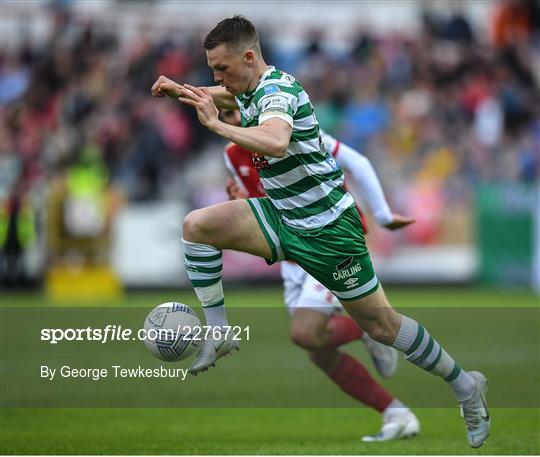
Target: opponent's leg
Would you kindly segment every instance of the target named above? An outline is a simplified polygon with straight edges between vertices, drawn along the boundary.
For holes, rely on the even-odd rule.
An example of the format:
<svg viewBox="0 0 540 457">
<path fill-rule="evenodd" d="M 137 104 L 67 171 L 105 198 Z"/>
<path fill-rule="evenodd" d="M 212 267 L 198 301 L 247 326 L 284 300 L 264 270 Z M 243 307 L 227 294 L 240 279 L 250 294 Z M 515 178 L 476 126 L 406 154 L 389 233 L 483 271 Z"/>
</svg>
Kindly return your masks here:
<svg viewBox="0 0 540 457">
<path fill-rule="evenodd" d="M 354 398 L 382 413 L 391 404 L 394 399 L 388 392 L 373 379 L 365 367 L 357 360 L 351 356 L 340 351 L 335 347 L 328 347 L 330 335 L 328 326 L 331 316 L 313 309 L 297 308 L 293 315 L 291 325 L 291 337 L 294 343 L 308 351 L 310 359 L 331 379 L 344 391 Z"/>
<path fill-rule="evenodd" d="M 295 270 L 299 270 L 304 273 L 299 292 L 296 297 L 296 302 L 293 307 L 295 311 L 308 310 L 316 310 L 318 314 L 299 313 L 303 318 L 293 318 L 292 325 L 292 332 L 293 340 L 300 346 L 310 350 L 323 348 L 336 348 L 342 345 L 355 340 L 362 340 L 368 351 L 379 374 L 386 378 L 391 377 L 397 369 L 398 357 L 397 350 L 374 341 L 350 316 L 342 315 L 339 311 L 343 308 L 334 295 L 314 278 L 303 271 L 298 265 L 292 266 L 285 264 L 282 268 L 282 274 L 285 280 L 285 288 L 287 296 L 296 289 L 290 286 L 294 278 Z M 321 321 L 319 314 L 330 316 L 325 322 Z"/>
<path fill-rule="evenodd" d="M 224 303 L 224 297 L 221 279 L 222 263 L 221 249 L 226 248 L 241 251 L 268 258 L 272 258 L 272 251 L 248 203 L 244 200 L 235 200 L 191 212 L 184 220 L 183 236 L 186 270 L 203 308 L 208 326 L 221 327 L 228 325 Z M 196 374 L 214 364 L 217 359 L 238 349 L 238 341 L 223 338 L 213 341 L 211 337 L 204 344 L 190 369 L 191 374 Z"/>
<path fill-rule="evenodd" d="M 358 325 L 350 316 L 336 313 L 331 318 L 328 323 L 331 334 L 328 344 L 330 346 L 336 347 L 358 339 L 362 341 L 370 354 L 375 367 L 380 375 L 385 378 L 390 378 L 396 372 L 398 363 L 398 352 L 393 348 L 380 343 L 374 340 L 362 329 Z"/>
<path fill-rule="evenodd" d="M 382 413 L 383 424 L 379 432 L 375 435 L 369 435 L 362 438 L 363 442 L 378 442 L 411 437 L 420 433 L 420 424 L 416 416 L 411 410 L 398 400 L 394 400 Z"/>
<path fill-rule="evenodd" d="M 334 317 L 343 317 L 335 314 L 331 316 L 315 309 L 297 308 L 294 312 L 291 327 L 291 336 L 295 344 L 308 350 L 309 357 L 339 388 L 360 402 L 375 409 L 383 415 L 383 425 L 379 433 L 375 435 L 362 437 L 364 441 L 386 441 L 417 435 L 420 430 L 419 422 L 411 410 L 387 391 L 373 378 L 365 367 L 355 358 L 338 350 L 336 346 L 331 346 L 332 334 L 331 323 Z"/>
<path fill-rule="evenodd" d="M 340 346 L 356 340 L 364 339 L 369 335 L 361 328 L 358 325 L 351 317 L 345 314 L 338 313 L 334 313 L 328 322 L 328 326 L 330 333 L 330 338 L 328 344 L 333 347 L 338 347 Z"/>
<path fill-rule="evenodd" d="M 450 386 L 461 404 L 466 423 L 469 443 L 472 447 L 479 447 L 485 440 L 489 434 L 490 420 L 487 410 L 485 395 L 487 388 L 487 382 L 484 376 L 477 372 L 465 372 L 428 332 L 424 327 L 414 320 L 398 313 L 391 307 L 380 284 L 376 291 L 371 294 L 352 301 L 341 300 L 341 303 L 358 324 L 368 332 L 372 338 L 380 342 L 391 346 L 404 353 L 407 360 L 429 372 L 444 379 Z"/>
</svg>

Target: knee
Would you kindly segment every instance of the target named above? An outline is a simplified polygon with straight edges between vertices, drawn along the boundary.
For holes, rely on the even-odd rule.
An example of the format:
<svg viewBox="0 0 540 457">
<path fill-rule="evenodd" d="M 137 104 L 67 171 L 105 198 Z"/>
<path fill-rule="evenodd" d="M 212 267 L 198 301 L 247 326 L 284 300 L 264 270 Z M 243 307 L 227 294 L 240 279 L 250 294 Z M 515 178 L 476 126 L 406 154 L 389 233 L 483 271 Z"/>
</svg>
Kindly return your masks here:
<svg viewBox="0 0 540 457">
<path fill-rule="evenodd" d="M 291 339 L 295 345 L 300 347 L 309 351 L 316 351 L 320 349 L 325 347 L 326 342 L 324 336 L 313 330 L 308 328 L 296 327 L 291 328 Z"/>
<path fill-rule="evenodd" d="M 186 215 L 183 221 L 183 239 L 187 241 L 198 242 L 203 242 L 200 238 L 205 226 L 204 223 L 204 218 L 203 218 L 200 210 L 195 210 Z"/>
</svg>

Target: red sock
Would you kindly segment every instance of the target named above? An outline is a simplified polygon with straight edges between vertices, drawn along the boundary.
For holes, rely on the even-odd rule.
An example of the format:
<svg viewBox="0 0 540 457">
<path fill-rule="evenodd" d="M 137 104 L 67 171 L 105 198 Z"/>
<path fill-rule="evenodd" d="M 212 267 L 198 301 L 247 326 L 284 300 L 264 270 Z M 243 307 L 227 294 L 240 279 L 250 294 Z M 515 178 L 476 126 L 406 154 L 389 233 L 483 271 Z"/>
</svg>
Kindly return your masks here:
<svg viewBox="0 0 540 457">
<path fill-rule="evenodd" d="M 329 347 L 337 347 L 360 338 L 364 333 L 364 332 L 351 317 L 340 315 L 333 315 L 328 322 L 328 327 L 331 331 L 331 335 L 328 343 Z"/>
<path fill-rule="evenodd" d="M 329 377 L 345 392 L 366 405 L 372 407 L 382 413 L 394 399 L 369 373 L 365 367 L 358 361 L 354 358 L 347 354 L 342 354 L 341 361 L 336 369 Z"/>
</svg>

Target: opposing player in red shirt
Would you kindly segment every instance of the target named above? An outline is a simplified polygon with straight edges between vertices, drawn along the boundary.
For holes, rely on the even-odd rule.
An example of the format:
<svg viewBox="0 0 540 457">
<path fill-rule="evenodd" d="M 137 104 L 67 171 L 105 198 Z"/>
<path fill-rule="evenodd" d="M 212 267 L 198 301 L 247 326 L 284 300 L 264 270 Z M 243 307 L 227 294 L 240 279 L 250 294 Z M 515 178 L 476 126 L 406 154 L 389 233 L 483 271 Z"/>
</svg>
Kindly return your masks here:
<svg viewBox="0 0 540 457">
<path fill-rule="evenodd" d="M 397 367 L 397 353 L 394 349 L 375 342 L 348 316 L 343 315 L 341 305 L 334 295 L 294 262 L 284 261 L 281 265 L 281 273 L 284 283 L 284 295 L 285 303 L 292 317 L 291 338 L 299 346 L 307 350 L 311 360 L 344 391 L 361 402 L 383 414 L 383 427 L 377 435 L 364 437 L 363 441 L 387 441 L 416 435 L 420 430 L 419 422 L 411 410 L 384 389 L 357 359 L 339 350 L 340 346 L 354 340 L 362 340 L 368 350 L 379 373 L 384 377 L 392 377 Z M 376 174 L 367 158 L 324 132 L 322 136 L 326 148 L 345 170 L 349 172 L 370 208 L 376 221 L 381 225 L 390 229 L 397 229 L 411 224 L 415 220 L 391 213 Z M 264 161 L 239 145 L 229 142 L 224 151 L 225 162 L 231 175 L 227 183 L 227 189 L 230 199 L 266 196 L 256 168 L 265 166 Z M 224 110 L 221 114 L 224 121 L 234 125 L 240 125 L 240 116 L 238 110 Z M 365 218 L 358 207 L 363 227 L 366 233 Z"/>
</svg>

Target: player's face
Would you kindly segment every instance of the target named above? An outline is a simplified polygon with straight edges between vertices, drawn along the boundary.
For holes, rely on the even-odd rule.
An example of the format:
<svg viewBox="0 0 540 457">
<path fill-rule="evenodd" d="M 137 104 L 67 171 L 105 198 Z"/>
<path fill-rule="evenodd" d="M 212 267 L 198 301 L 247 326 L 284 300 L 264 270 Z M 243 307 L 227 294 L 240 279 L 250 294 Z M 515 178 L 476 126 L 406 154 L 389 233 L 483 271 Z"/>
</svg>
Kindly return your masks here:
<svg viewBox="0 0 540 457">
<path fill-rule="evenodd" d="M 215 82 L 220 85 L 226 88 L 231 94 L 236 95 L 242 94 L 248 90 L 251 73 L 250 71 L 251 67 L 249 60 L 245 58 L 244 52 L 236 52 L 225 45 L 224 43 L 215 48 L 207 51 L 207 60 L 209 67 L 213 70 Z"/>
<path fill-rule="evenodd" d="M 236 126 L 240 126 L 241 124 L 241 119 L 239 110 L 232 110 L 226 109 L 228 110 L 222 110 L 222 113 L 221 113 L 223 121 L 228 124 Z"/>
</svg>

